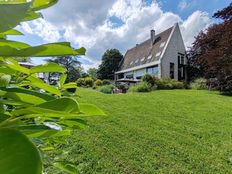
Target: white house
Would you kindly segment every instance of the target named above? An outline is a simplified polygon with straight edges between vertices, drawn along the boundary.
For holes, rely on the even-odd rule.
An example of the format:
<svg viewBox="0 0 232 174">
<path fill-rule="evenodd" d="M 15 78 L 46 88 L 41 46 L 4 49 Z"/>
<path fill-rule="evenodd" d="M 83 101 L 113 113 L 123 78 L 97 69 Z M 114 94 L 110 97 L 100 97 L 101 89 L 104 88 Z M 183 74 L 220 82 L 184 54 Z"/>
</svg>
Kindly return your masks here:
<svg viewBox="0 0 232 174">
<path fill-rule="evenodd" d="M 55 82 L 59 81 L 59 76 L 57 75 L 50 76 L 50 73 L 46 73 L 40 72 L 35 74 L 38 75 L 36 76 L 45 82 L 45 83 L 49 84 L 51 80 L 52 81 Z M 29 62 L 19 62 L 19 66 L 20 65 L 24 67 L 29 68 L 29 69 L 37 65 L 34 64 Z"/>
<path fill-rule="evenodd" d="M 158 34 L 155 33 L 155 30 L 151 30 L 151 35 L 149 39 L 140 44 L 138 44 L 133 48 L 129 49 L 126 53 L 121 63 L 120 64 L 119 71 L 115 73 L 115 80 L 119 82 L 135 82 L 139 81 L 145 74 L 150 74 L 159 78 L 163 78 L 165 77 L 174 79 L 179 80 L 186 80 L 186 63 L 187 63 L 185 46 L 182 37 L 178 23 L 177 22 L 174 26 Z"/>
</svg>

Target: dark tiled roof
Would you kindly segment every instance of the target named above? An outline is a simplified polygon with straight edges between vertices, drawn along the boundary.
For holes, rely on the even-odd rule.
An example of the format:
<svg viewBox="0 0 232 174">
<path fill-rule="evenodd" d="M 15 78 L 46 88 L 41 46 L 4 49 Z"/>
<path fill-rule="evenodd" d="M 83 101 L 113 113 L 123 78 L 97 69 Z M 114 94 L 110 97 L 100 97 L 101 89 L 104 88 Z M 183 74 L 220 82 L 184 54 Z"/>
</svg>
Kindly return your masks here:
<svg viewBox="0 0 232 174">
<path fill-rule="evenodd" d="M 120 70 L 123 70 L 146 64 L 149 63 L 159 60 L 162 53 L 164 49 L 173 28 L 172 26 L 171 28 L 170 28 L 155 36 L 155 41 L 153 45 L 151 43 L 151 38 L 140 44 L 137 44 L 136 47 L 133 48 L 128 50 L 125 55 L 123 61 L 121 65 Z"/>
</svg>

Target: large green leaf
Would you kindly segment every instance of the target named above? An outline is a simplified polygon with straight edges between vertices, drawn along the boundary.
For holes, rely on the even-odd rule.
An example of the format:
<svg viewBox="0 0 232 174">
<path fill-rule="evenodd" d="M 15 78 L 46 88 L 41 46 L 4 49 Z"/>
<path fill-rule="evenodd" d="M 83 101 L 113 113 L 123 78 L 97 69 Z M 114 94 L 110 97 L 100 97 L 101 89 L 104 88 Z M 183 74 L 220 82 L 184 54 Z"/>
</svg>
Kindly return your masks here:
<svg viewBox="0 0 232 174">
<path fill-rule="evenodd" d="M 5 66 L 9 67 L 11 69 L 25 74 L 29 75 L 30 73 L 29 69 L 25 68 L 25 67 L 18 65 L 20 64 L 15 64 L 9 61 L 8 61 L 6 65 Z"/>
<path fill-rule="evenodd" d="M 59 72 L 63 73 L 67 71 L 65 68 L 55 63 L 47 63 L 47 64 L 36 66 L 30 69 L 30 73 L 46 72 Z"/>
<path fill-rule="evenodd" d="M 31 2 L 25 3 L 21 3 L 25 1 L 0 1 L 0 18 L 1 16 L 0 25 L 0 32 L 4 32 L 17 26 L 22 20 L 25 17 L 28 10 L 30 8 Z M 9 4 L 6 4 L 7 3 Z M 17 3 L 19 4 L 16 4 Z"/>
<path fill-rule="evenodd" d="M 28 21 L 34 20 L 39 18 L 43 16 L 42 15 L 41 13 L 37 13 L 33 11 L 29 11 L 31 12 L 28 12 L 23 20 L 22 19 L 23 22 Z"/>
<path fill-rule="evenodd" d="M 3 74 L 1 75 L 0 73 L 0 87 L 5 87 L 10 83 L 11 77 L 11 76 L 7 74 Z"/>
<path fill-rule="evenodd" d="M 24 115 L 26 115 L 27 118 L 42 116 L 47 117 L 63 117 L 61 118 L 70 117 L 70 118 L 77 117 L 79 114 L 79 106 L 77 102 L 77 101 L 72 98 L 60 98 L 55 100 L 54 100 L 43 103 L 39 105 L 26 108 L 13 111 L 12 113 L 17 116 Z"/>
<path fill-rule="evenodd" d="M 74 49 L 66 45 L 61 44 L 57 43 L 53 43 L 51 44 L 46 44 L 39 46 L 31 47 L 24 49 L 22 49 L 18 51 L 16 51 L 16 56 L 21 57 L 31 57 L 29 56 L 38 57 L 45 57 L 54 56 L 71 55 L 84 55 L 85 53 L 85 49 L 83 48 L 77 49 L 79 50 L 74 50 Z"/>
<path fill-rule="evenodd" d="M 22 35 L 24 34 L 19 31 L 15 29 L 11 29 L 5 32 L 1 33 L 0 34 L 0 38 L 6 38 L 7 35 Z"/>
<path fill-rule="evenodd" d="M 60 98 L 55 100 L 54 100 L 43 103 L 39 105 L 37 105 L 37 107 L 51 110 L 67 112 L 68 113 L 77 113 L 81 110 L 79 110 L 79 105 L 75 99 L 71 98 Z"/>
<path fill-rule="evenodd" d="M 54 94 L 58 96 L 61 96 L 61 92 L 54 86 L 49 85 L 45 83 L 39 82 L 33 82 L 33 80 L 30 84 L 31 86 L 36 87 L 37 87 L 46 91 L 52 94 Z"/>
<path fill-rule="evenodd" d="M 25 3 L 30 1 L 32 0 L 0 0 L 0 5 L 5 4 L 16 4 Z"/>
<path fill-rule="evenodd" d="M 24 104 L 25 103 L 13 100 L 0 99 L 0 104 L 3 104 L 15 106 Z"/>
<path fill-rule="evenodd" d="M 61 88 L 64 84 L 67 78 L 67 74 L 62 74 L 60 75 L 60 79 L 59 84 Z"/>
<path fill-rule="evenodd" d="M 11 29 L 2 33 L 0 33 L 0 34 L 9 35 L 25 35 L 23 33 L 15 29 Z"/>
<path fill-rule="evenodd" d="M 13 48 L 21 49 L 30 47 L 31 46 L 27 44 L 22 42 L 12 41 L 8 40 L 0 39 L 0 47 L 3 46 L 9 46 Z"/>
<path fill-rule="evenodd" d="M 35 10 L 35 11 L 50 7 L 51 6 L 57 3 L 59 1 L 57 0 L 34 0 L 33 5 L 33 10 Z"/>
<path fill-rule="evenodd" d="M 66 120 L 62 120 L 57 123 L 60 125 L 64 125 L 70 128 L 77 128 L 82 129 L 86 127 L 87 123 L 84 121 L 80 119 L 64 119 Z"/>
<path fill-rule="evenodd" d="M 74 55 L 84 55 L 86 50 L 85 49 L 85 48 L 76 49 L 76 50 L 67 45 L 66 45 L 63 43 L 54 43 L 52 44 L 47 44 L 33 47 L 29 47 L 24 49 L 18 50 L 15 48 L 8 46 L 0 46 L 0 56 L 5 57 L 44 57 L 55 56 Z"/>
<path fill-rule="evenodd" d="M 4 121 L 10 117 L 9 115 L 3 114 L 0 112 L 0 123 Z M 5 107 L 2 105 L 0 105 L 0 107 Z M 5 109 L 3 108 L 2 108 L 0 109 Z"/>
<path fill-rule="evenodd" d="M 52 96 L 44 93 L 37 92 L 32 90 L 28 90 L 23 88 L 0 88 L 0 91 L 4 91 L 3 95 L 7 95 L 7 97 L 14 99 L 14 100 L 28 103 L 32 103 L 32 105 L 34 101 L 35 100 L 29 101 L 27 97 L 25 98 L 22 96 L 28 95 L 28 97 L 30 96 L 34 96 L 35 99 L 35 97 L 43 99 L 40 101 L 48 101 L 53 100 L 56 98 Z"/>
<path fill-rule="evenodd" d="M 3 174 L 41 174 L 42 172 L 42 164 L 39 152 L 33 144 L 26 136 L 22 134 L 18 131 L 10 129 L 0 129 L 0 173 Z"/>
<path fill-rule="evenodd" d="M 36 96 L 30 95 L 23 93 L 7 92 L 4 96 L 4 97 L 12 99 L 15 101 L 23 103 L 36 105 L 36 104 L 40 104 L 44 102 L 45 102 L 47 101 L 41 98 Z"/>
<path fill-rule="evenodd" d="M 0 67 L 0 73 L 8 74 L 11 75 L 15 73 L 15 71 L 6 67 Z"/>
<path fill-rule="evenodd" d="M 81 115 L 86 116 L 104 116 L 105 114 L 103 111 L 94 105 L 90 104 L 80 103 L 79 106 L 80 106 L 80 110 L 83 114 Z"/>
</svg>

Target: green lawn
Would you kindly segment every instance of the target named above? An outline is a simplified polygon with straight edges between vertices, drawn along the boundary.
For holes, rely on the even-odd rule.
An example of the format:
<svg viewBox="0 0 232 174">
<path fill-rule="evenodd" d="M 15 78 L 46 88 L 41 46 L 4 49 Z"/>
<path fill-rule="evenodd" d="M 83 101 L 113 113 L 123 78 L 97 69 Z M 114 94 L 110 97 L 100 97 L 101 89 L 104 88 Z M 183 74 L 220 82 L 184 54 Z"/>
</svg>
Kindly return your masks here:
<svg viewBox="0 0 232 174">
<path fill-rule="evenodd" d="M 67 160 L 74 162 L 78 166 L 80 174 L 93 174 L 97 173 L 106 174 L 114 174 L 118 173 L 133 174 L 179 173 L 210 173 L 221 174 L 232 173 L 232 97 L 221 96 L 216 92 L 184 90 L 162 91 L 157 91 L 150 93 L 139 94 L 109 95 L 86 89 L 80 89 L 79 93 L 81 102 L 87 102 L 95 104 L 104 110 L 108 116 L 104 117 L 93 117 L 88 120 L 89 127 L 83 130 L 77 130 L 69 140 L 69 144 L 62 147 L 66 152 Z"/>
</svg>

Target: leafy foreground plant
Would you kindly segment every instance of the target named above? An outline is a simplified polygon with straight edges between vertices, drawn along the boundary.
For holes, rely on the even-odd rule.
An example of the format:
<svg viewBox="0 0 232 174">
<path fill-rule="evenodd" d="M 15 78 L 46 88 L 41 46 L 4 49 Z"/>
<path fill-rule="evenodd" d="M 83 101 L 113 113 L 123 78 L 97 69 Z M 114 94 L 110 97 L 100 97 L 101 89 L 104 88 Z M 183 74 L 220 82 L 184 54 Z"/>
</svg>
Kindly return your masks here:
<svg viewBox="0 0 232 174">
<path fill-rule="evenodd" d="M 30 69 L 21 66 L 12 57 L 41 57 L 71 55 L 85 55 L 85 48 L 74 49 L 66 42 L 40 45 L 33 47 L 25 43 L 7 40 L 7 35 L 21 35 L 23 34 L 13 28 L 21 22 L 27 21 L 39 18 L 42 15 L 36 11 L 49 7 L 55 4 L 58 0 L 36 0 L 29 2 L 26 0 L 0 0 L 0 14 L 1 18 L 0 23 L 0 174 L 41 174 L 43 169 L 42 166 L 41 152 L 52 148 L 52 144 L 59 143 L 56 138 L 70 135 L 73 128 L 80 128 L 86 125 L 82 117 L 92 115 L 103 115 L 103 112 L 93 105 L 85 104 L 81 104 L 71 96 L 76 94 L 69 94 L 66 90 L 72 88 L 76 88 L 76 83 L 72 83 L 65 84 L 67 76 L 66 69 L 54 63 L 49 63 L 45 65 L 36 66 Z M 37 78 L 36 73 L 41 73 L 54 72 L 61 73 L 58 87 L 46 84 L 41 79 Z M 58 167 L 69 173 L 77 173 L 75 167 L 58 159 L 53 163 Z"/>
</svg>

